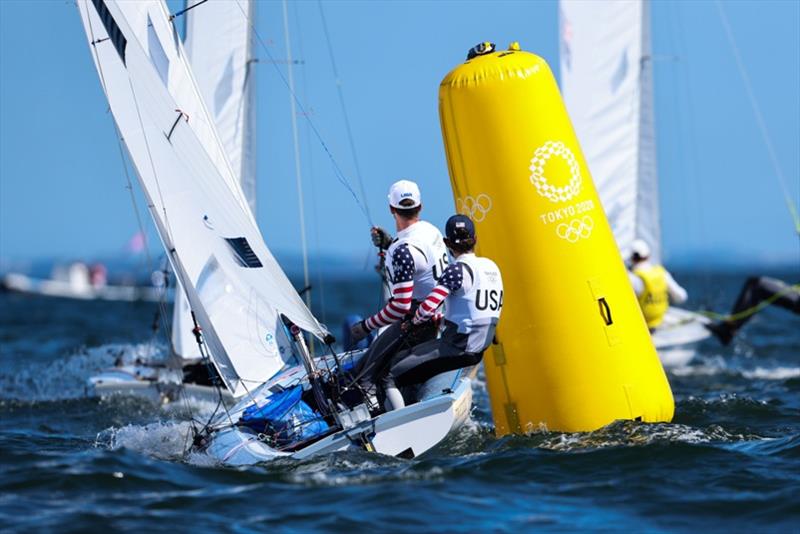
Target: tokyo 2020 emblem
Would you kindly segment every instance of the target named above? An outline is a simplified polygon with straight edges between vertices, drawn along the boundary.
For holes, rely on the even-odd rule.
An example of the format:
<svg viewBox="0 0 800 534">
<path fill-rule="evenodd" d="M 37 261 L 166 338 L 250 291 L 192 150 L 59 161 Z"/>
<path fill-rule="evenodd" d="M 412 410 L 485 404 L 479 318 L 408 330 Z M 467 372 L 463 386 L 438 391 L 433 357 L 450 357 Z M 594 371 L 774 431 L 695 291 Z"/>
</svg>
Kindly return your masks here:
<svg viewBox="0 0 800 534">
<path fill-rule="evenodd" d="M 580 193 L 582 182 L 579 165 L 572 151 L 560 141 L 548 141 L 536 150 L 529 166 L 531 171 L 530 180 L 539 194 L 553 202 L 564 202 L 569 200 Z M 556 186 L 551 183 L 547 176 L 548 161 L 554 156 L 562 159 L 569 169 L 570 178 L 567 184 L 562 186 Z"/>
</svg>

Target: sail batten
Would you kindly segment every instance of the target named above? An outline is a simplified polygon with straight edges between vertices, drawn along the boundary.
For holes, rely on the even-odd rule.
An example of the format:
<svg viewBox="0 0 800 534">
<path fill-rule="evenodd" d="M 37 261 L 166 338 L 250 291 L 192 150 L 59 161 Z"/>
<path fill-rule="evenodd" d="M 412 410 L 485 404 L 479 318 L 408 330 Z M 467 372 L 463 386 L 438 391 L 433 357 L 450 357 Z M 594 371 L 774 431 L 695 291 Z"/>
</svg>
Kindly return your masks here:
<svg viewBox="0 0 800 534">
<path fill-rule="evenodd" d="M 150 206 L 150 210 L 170 261 L 203 330 L 212 360 L 229 390 L 236 396 L 244 395 L 249 388 L 267 380 L 292 358 L 291 348 L 280 321 L 280 314 L 286 315 L 301 328 L 321 337 L 328 334 L 306 307 L 266 246 L 248 207 L 234 191 L 214 157 L 223 148 L 209 149 L 209 140 L 217 137 L 211 123 L 208 137 L 201 140 L 197 129 L 180 120 L 167 139 L 167 133 L 175 120 L 178 94 L 180 105 L 202 110 L 203 102 L 191 102 L 191 76 L 180 76 L 189 66 L 180 64 L 180 43 L 162 38 L 172 31 L 163 4 L 156 0 L 132 3 L 109 0 L 83 0 L 78 6 L 110 107 Z M 127 41 L 124 63 L 114 46 L 99 41 L 108 36 L 94 3 L 101 1 Z M 168 62 L 168 83 L 164 82 L 139 36 L 146 34 L 151 23 Z M 243 239 L 247 246 L 235 251 L 227 239 Z M 242 266 L 242 259 L 254 266 Z"/>
<path fill-rule="evenodd" d="M 653 259 L 660 262 L 661 246 L 654 125 L 652 63 L 650 37 L 650 4 L 645 0 L 561 0 L 559 4 L 561 87 L 565 102 L 620 249 L 626 256 L 634 239 L 643 239 L 650 244 Z"/>
</svg>

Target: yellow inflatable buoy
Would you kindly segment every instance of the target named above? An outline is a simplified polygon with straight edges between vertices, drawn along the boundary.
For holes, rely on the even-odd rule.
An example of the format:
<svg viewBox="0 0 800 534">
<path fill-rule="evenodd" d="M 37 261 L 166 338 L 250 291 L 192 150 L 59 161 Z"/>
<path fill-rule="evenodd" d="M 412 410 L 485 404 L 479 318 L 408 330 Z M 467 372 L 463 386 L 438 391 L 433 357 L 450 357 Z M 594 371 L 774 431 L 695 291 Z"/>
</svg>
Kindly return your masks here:
<svg viewBox="0 0 800 534">
<path fill-rule="evenodd" d="M 596 429 L 620 418 L 654 422 L 672 420 L 674 403 L 670 387 L 659 360 L 551 70 L 542 58 L 521 50 L 516 42 L 506 51 L 495 51 L 492 43 L 482 43 L 470 51 L 469 59 L 449 73 L 440 85 L 439 111 L 456 209 L 476 222 L 479 253 L 494 260 L 501 268 L 505 285 L 504 308 L 495 343 L 484 360 L 497 435 L 535 430 L 584 431 Z"/>
</svg>

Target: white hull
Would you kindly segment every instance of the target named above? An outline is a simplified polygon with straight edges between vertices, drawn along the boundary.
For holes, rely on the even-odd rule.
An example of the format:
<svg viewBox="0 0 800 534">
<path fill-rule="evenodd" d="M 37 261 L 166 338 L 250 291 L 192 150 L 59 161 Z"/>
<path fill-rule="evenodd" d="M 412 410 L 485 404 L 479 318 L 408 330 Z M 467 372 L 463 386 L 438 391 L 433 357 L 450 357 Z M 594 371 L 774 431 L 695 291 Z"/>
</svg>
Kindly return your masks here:
<svg viewBox="0 0 800 534">
<path fill-rule="evenodd" d="M 179 383 L 181 372 L 164 368 L 158 368 L 142 365 L 136 365 L 109 369 L 90 378 L 87 382 L 87 395 L 103 398 L 118 397 L 133 397 L 149 401 L 156 404 L 166 404 L 172 402 L 187 401 L 191 403 L 215 403 L 220 399 L 218 389 L 211 386 Z M 220 388 L 224 404 L 229 406 L 234 404 L 234 399 L 226 389 Z"/>
<path fill-rule="evenodd" d="M 38 279 L 19 274 L 12 274 L 5 275 L 2 281 L 2 287 L 7 290 L 27 294 L 42 296 L 66 298 L 82 300 L 129 301 L 137 301 L 160 302 L 164 290 L 150 286 L 119 286 L 109 285 L 98 287 L 87 285 L 76 285 L 67 281 L 48 279 Z M 167 301 L 171 295 L 168 292 Z"/>
<path fill-rule="evenodd" d="M 460 427 L 469 417 L 472 399 L 471 380 L 466 377 L 459 377 L 452 392 L 437 395 L 401 409 L 383 414 L 361 423 L 347 430 L 341 430 L 299 450 L 289 453 L 278 451 L 260 440 L 255 433 L 235 427 L 228 427 L 214 433 L 205 452 L 222 464 L 233 466 L 252 465 L 271 460 L 278 456 L 289 456 L 300 459 L 315 455 L 350 450 L 365 450 L 364 439 L 368 441 L 374 452 L 387 455 L 413 458 L 431 449 Z"/>
<path fill-rule="evenodd" d="M 709 323 L 709 319 L 697 313 L 679 308 L 670 307 L 666 314 L 662 323 L 652 334 L 652 338 L 662 363 L 666 368 L 678 367 L 688 364 L 696 354 L 696 345 L 711 336 L 711 332 L 704 326 Z"/>
</svg>

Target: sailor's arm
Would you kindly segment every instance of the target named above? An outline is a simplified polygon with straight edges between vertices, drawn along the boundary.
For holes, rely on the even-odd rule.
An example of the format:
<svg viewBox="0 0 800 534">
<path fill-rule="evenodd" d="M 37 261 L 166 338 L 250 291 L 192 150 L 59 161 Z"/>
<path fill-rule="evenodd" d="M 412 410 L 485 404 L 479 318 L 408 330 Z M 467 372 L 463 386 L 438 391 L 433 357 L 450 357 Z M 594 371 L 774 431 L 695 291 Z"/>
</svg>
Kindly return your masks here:
<svg viewBox="0 0 800 534">
<path fill-rule="evenodd" d="M 634 291 L 637 296 L 641 295 L 644 290 L 644 285 L 643 280 L 633 272 L 629 270 L 627 271 L 629 279 Z"/>
<path fill-rule="evenodd" d="M 407 244 L 401 244 L 392 251 L 391 260 L 392 283 L 390 299 L 382 309 L 364 321 L 365 328 L 371 331 L 391 324 L 401 320 L 411 310 L 412 296 L 414 284 L 415 262 Z"/>
<path fill-rule="evenodd" d="M 678 304 L 684 303 L 688 298 L 688 294 L 686 290 L 676 282 L 669 272 L 665 270 L 665 274 L 669 296 L 671 303 Z"/>
<path fill-rule="evenodd" d="M 458 262 L 453 262 L 447 266 L 440 277 L 438 283 L 420 305 L 417 310 L 413 319 L 413 324 L 419 324 L 432 319 L 448 295 L 462 288 L 464 283 L 463 272 L 463 265 Z"/>
</svg>

